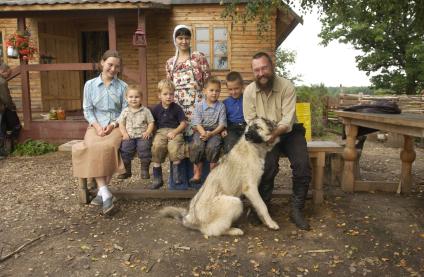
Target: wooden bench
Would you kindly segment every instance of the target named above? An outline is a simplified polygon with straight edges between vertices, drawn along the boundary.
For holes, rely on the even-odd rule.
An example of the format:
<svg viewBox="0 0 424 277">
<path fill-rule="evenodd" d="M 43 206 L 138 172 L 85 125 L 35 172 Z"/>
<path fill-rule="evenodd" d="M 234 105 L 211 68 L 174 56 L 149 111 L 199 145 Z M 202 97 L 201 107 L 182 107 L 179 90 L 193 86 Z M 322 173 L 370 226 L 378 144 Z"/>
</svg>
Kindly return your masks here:
<svg viewBox="0 0 424 277">
<path fill-rule="evenodd" d="M 337 143 L 332 141 L 312 141 L 308 143 L 308 150 L 311 162 L 312 170 L 312 178 L 311 187 L 313 203 L 316 204 L 322 204 L 324 195 L 323 190 L 325 167 L 325 160 L 326 154 L 335 153 L 340 153 L 343 151 L 343 147 Z M 196 191 L 181 191 L 155 190 L 141 189 L 133 188 L 135 189 L 117 190 L 112 189 L 112 193 L 119 198 L 132 199 L 157 198 L 191 198 L 195 195 Z M 85 204 L 89 203 L 90 199 L 90 193 L 89 184 L 91 183 L 95 185 L 94 180 L 85 178 L 79 178 L 79 199 L 80 203 Z M 273 198 L 279 198 L 291 194 L 291 190 L 277 190 L 273 192 Z"/>
<path fill-rule="evenodd" d="M 323 188 L 325 168 L 325 160 L 326 154 L 339 153 L 343 153 L 343 147 L 339 144 L 333 141 L 309 141 L 308 144 L 308 151 L 311 162 L 312 168 L 312 196 L 314 204 L 321 204 L 323 201 Z"/>
</svg>

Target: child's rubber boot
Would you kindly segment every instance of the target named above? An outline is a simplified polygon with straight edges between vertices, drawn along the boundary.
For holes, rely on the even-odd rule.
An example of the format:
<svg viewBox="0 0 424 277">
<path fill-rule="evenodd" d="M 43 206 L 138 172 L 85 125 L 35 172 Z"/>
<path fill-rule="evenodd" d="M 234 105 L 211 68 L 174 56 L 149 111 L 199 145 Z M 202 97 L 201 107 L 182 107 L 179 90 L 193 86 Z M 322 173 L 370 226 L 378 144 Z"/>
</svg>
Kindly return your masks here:
<svg viewBox="0 0 424 277">
<path fill-rule="evenodd" d="M 150 184 L 149 189 L 158 189 L 163 186 L 163 184 L 162 167 L 153 167 L 153 182 Z"/>
</svg>

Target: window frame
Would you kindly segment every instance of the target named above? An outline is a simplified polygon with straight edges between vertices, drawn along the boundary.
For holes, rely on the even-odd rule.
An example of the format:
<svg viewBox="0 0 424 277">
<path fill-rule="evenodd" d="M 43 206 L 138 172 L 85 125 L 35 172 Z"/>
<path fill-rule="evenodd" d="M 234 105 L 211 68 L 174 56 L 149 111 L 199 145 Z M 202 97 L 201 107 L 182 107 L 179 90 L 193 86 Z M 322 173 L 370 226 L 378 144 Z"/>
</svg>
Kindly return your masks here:
<svg viewBox="0 0 424 277">
<path fill-rule="evenodd" d="M 229 24 L 195 24 L 193 29 L 192 42 L 193 48 L 197 50 L 197 29 L 201 28 L 208 29 L 209 35 L 209 52 L 210 50 L 209 57 L 209 64 L 211 71 L 219 71 L 217 72 L 223 71 L 223 72 L 231 70 L 231 63 L 230 65 L 231 57 L 231 29 Z M 215 56 L 215 51 L 214 46 L 215 43 L 214 30 L 219 28 L 225 28 L 227 32 L 227 56 L 226 54 L 227 60 L 227 68 L 221 69 L 215 68 L 215 58 L 221 56 Z M 206 42 L 205 40 L 200 42 Z M 216 40 L 219 41 L 224 41 L 222 40 Z M 207 56 L 205 52 L 205 56 Z"/>
</svg>

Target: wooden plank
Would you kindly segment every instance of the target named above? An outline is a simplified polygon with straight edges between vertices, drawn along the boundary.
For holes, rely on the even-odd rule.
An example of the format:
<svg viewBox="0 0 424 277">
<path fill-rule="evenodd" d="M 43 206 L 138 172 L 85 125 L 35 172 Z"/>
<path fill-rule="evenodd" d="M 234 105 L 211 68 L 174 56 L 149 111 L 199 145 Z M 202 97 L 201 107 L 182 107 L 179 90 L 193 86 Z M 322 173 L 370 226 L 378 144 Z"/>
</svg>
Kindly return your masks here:
<svg viewBox="0 0 424 277">
<path fill-rule="evenodd" d="M 365 119 L 350 119 L 351 124 L 375 129 L 377 130 L 390 132 L 407 135 L 417 137 L 424 137 L 424 127 L 417 125 L 422 125 L 424 122 L 424 115 L 422 115 L 422 119 L 417 119 L 417 121 L 412 120 L 408 122 L 400 123 L 400 122 L 392 124 L 387 122 L 383 122 L 369 121 Z M 414 124 L 415 121 L 417 126 L 412 126 L 409 124 Z"/>
<path fill-rule="evenodd" d="M 134 9 L 138 8 L 142 9 L 153 8 L 169 8 L 167 4 L 153 3 L 144 3 L 138 2 L 137 4 L 131 3 L 105 3 L 95 3 L 73 4 L 56 4 L 42 5 L 38 4 L 32 5 L 1 5 L 1 9 L 0 16 L 2 16 L 8 12 L 17 11 L 52 11 L 75 10 L 97 10 L 98 13 L 102 10 L 128 9 Z"/>
<path fill-rule="evenodd" d="M 367 192 L 373 191 L 392 192 L 396 192 L 399 185 L 399 182 L 394 182 L 374 181 L 355 181 L 354 184 L 354 191 L 358 191 Z"/>
<path fill-rule="evenodd" d="M 21 59 L 20 60 L 20 71 L 21 69 L 20 75 L 21 79 L 22 99 L 23 117 L 24 125 L 24 129 L 29 129 L 32 115 L 31 114 L 31 105 L 30 88 L 29 73 L 27 69 L 25 67 L 27 62 Z M 20 16 L 17 20 L 17 25 L 18 31 L 23 33 L 24 32 L 26 27 L 25 18 L 21 17 Z"/>
<path fill-rule="evenodd" d="M 24 31 L 26 27 L 25 21 L 25 17 L 18 17 L 17 22 L 17 27 L 18 31 L 23 32 L 24 32 Z"/>
<path fill-rule="evenodd" d="M 116 28 L 116 24 L 115 17 L 114 15 L 110 15 L 109 17 L 108 15 L 108 25 L 109 49 L 116 50 L 117 48 L 116 37 L 117 39 Z"/>
<path fill-rule="evenodd" d="M 47 121 L 31 121 L 31 127 L 29 130 L 25 129 L 21 132 L 19 139 L 20 141 L 24 141 L 29 138 L 36 139 L 42 139 L 49 142 L 63 142 L 68 141 L 74 139 L 82 139 L 86 131 L 88 124 L 85 120 L 51 120 Z"/>
<path fill-rule="evenodd" d="M 361 120 L 365 120 L 369 122 L 386 123 L 393 125 L 399 125 L 413 127 L 417 127 L 424 128 L 424 115 L 416 114 L 408 114 L 404 113 L 400 114 L 388 114 L 366 113 L 355 112 L 339 111 L 335 111 L 336 115 L 341 116 L 339 117 Z"/>
<path fill-rule="evenodd" d="M 29 71 L 72 71 L 91 70 L 96 70 L 97 68 L 97 64 L 95 63 L 58 63 L 56 64 L 33 64 L 23 65 L 24 68 Z"/>
<path fill-rule="evenodd" d="M 402 160 L 401 173 L 401 191 L 404 193 L 408 193 L 410 192 L 413 181 L 412 172 L 412 164 L 414 161 L 416 157 L 416 153 L 414 149 L 414 141 L 412 137 L 404 135 L 404 145 L 402 150 L 400 154 L 401 162 Z"/>
<path fill-rule="evenodd" d="M 320 152 L 335 153 L 339 153 L 343 152 L 344 147 L 337 143 L 333 141 L 310 141 L 308 142 L 307 143 L 307 147 L 309 152 Z"/>
<path fill-rule="evenodd" d="M 11 69 L 11 73 L 7 79 L 8 81 L 18 76 L 19 74 L 20 76 L 21 70 L 20 65 L 18 65 L 18 66 Z"/>
<path fill-rule="evenodd" d="M 122 75 L 126 77 L 126 78 L 131 80 L 135 82 L 139 82 L 140 79 L 137 71 L 135 70 L 129 69 L 128 67 L 124 67 L 122 71 Z"/>
<path fill-rule="evenodd" d="M 143 105 L 146 106 L 148 105 L 147 76 L 147 51 L 146 47 L 139 47 L 138 50 L 138 57 L 140 82 L 141 88 L 143 93 L 142 98 Z M 138 27 L 143 29 L 146 33 L 146 38 L 147 36 L 146 23 L 146 18 L 145 13 L 141 11 L 138 16 Z"/>
<path fill-rule="evenodd" d="M 97 10 L 56 10 L 52 11 L 44 10 L 20 11 L 11 11 L 3 12 L 2 7 L 0 10 L 0 14 L 1 18 L 16 18 L 20 16 L 37 20 L 39 22 L 45 22 L 51 20 L 60 20 L 64 19 L 68 22 L 80 22 L 83 20 L 92 22 L 99 19 L 99 15 L 104 14 L 113 14 L 117 16 L 124 16 L 119 22 L 134 22 L 136 19 L 136 13 L 133 11 L 138 8 L 134 6 L 134 9 L 125 9 L 117 10 L 119 9 Z M 171 8 L 168 7 L 160 10 L 156 9 L 153 11 L 158 14 L 162 11 L 167 11 Z M 104 16 L 102 19 L 106 19 Z"/>
<path fill-rule="evenodd" d="M 189 199 L 193 197 L 198 191 L 192 190 L 180 190 L 182 191 L 176 190 L 172 191 L 166 190 L 160 190 L 138 189 L 122 189 L 124 190 L 111 189 L 112 194 L 119 198 L 136 200 L 143 199 L 151 198 L 158 199 Z M 292 194 L 292 191 L 287 189 L 282 190 L 275 190 L 272 195 L 273 198 L 282 198 Z M 308 194 L 308 198 L 311 198 L 312 193 L 311 190 Z"/>
<path fill-rule="evenodd" d="M 61 40 L 68 41 L 68 43 L 76 43 L 76 39 L 75 38 L 66 36 L 53 34 L 47 33 L 38 33 L 39 39 L 57 39 Z"/>
</svg>

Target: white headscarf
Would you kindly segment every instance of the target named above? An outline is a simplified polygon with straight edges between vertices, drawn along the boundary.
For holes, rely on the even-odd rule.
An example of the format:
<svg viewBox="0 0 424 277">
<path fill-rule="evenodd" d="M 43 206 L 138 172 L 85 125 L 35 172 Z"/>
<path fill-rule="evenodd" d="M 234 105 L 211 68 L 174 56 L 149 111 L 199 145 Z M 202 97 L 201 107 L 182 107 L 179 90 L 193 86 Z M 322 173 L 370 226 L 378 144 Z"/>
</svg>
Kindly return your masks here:
<svg viewBox="0 0 424 277">
<path fill-rule="evenodd" d="M 172 66 L 172 70 L 173 70 L 178 59 L 179 51 L 176 42 L 176 33 L 181 29 L 188 29 L 192 34 L 192 32 L 190 27 L 186 25 L 180 24 L 175 27 L 173 33 L 173 39 L 174 45 L 176 49 L 175 55 L 175 59 Z"/>
</svg>

